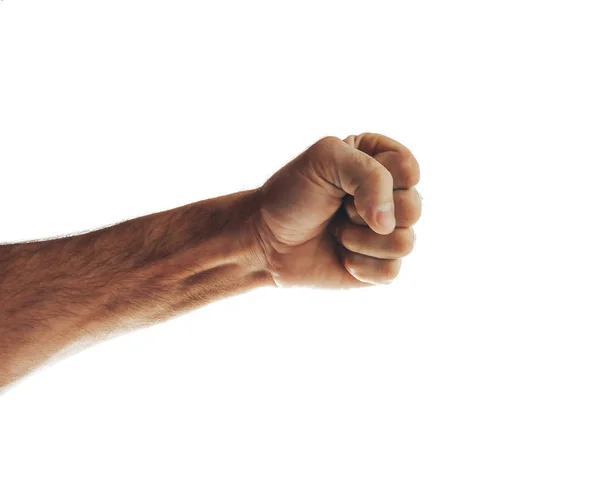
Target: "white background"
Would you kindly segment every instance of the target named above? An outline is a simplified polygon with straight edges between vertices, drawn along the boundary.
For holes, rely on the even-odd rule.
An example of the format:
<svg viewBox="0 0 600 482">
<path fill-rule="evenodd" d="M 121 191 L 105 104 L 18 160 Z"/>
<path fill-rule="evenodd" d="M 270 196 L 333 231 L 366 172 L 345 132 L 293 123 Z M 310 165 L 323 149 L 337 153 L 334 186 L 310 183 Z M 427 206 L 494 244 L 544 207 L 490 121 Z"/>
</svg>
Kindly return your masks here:
<svg viewBox="0 0 600 482">
<path fill-rule="evenodd" d="M 393 285 L 346 292 L 261 288 L 211 305 L 167 323 L 109 341 L 39 371 L 0 396 L 0 479 L 7 482 L 43 480 L 362 481 L 598 481 L 600 477 L 600 348 L 598 194 L 600 83 L 597 2 L 333 1 L 274 2 L 2 0 L 0 6 L 0 243 L 72 234 L 195 201 L 256 187 L 320 137 L 379 132 L 405 143 L 421 162 L 423 214 L 415 229 L 419 239 Z"/>
</svg>

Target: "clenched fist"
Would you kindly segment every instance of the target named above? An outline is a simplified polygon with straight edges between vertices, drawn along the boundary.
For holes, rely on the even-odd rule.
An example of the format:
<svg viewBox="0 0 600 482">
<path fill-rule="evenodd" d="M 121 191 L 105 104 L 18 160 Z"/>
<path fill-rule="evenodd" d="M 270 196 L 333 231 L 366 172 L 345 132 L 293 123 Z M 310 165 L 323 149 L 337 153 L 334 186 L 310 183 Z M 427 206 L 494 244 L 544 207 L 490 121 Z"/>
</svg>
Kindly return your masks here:
<svg viewBox="0 0 600 482">
<path fill-rule="evenodd" d="M 350 288 L 390 282 L 398 276 L 402 258 L 412 250 L 414 243 L 413 224 L 419 219 L 421 212 L 420 197 L 414 187 L 420 180 L 419 165 L 409 149 L 398 142 L 381 134 L 364 133 L 357 136 L 352 135 L 343 140 L 332 136 L 321 139 L 274 174 L 258 191 L 258 209 L 253 222 L 257 238 L 277 286 L 308 286 L 326 288 Z"/>
</svg>

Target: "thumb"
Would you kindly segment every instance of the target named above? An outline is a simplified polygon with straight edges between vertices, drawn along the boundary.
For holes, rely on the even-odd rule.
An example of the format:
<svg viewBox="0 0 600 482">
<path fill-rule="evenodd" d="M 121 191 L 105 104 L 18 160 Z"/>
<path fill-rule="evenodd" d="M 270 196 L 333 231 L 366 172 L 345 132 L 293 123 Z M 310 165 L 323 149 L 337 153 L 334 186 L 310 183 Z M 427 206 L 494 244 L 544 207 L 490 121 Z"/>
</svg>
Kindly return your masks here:
<svg viewBox="0 0 600 482">
<path fill-rule="evenodd" d="M 312 147 L 316 150 L 311 158 L 314 163 L 316 174 L 323 180 L 341 190 L 341 198 L 346 194 L 354 196 L 354 203 L 359 214 L 372 229 L 379 234 L 390 234 L 395 228 L 395 221 L 393 195 L 393 178 L 391 173 L 379 162 L 374 158 L 334 136 L 329 136 L 320 140 Z"/>
</svg>

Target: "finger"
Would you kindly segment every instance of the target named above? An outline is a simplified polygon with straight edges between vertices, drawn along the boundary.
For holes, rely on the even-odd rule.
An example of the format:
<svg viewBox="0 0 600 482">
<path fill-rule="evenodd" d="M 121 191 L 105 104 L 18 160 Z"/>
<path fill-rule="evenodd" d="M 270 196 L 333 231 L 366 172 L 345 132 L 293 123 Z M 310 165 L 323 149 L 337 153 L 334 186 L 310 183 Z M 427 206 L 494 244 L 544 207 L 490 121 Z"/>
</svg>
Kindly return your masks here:
<svg viewBox="0 0 600 482">
<path fill-rule="evenodd" d="M 357 136 L 352 135 L 343 140 L 349 145 L 369 155 L 377 160 L 391 172 L 394 180 L 393 189 L 405 188 L 409 188 L 417 185 L 420 179 L 420 167 L 414 155 L 407 147 L 395 140 L 381 134 L 369 133 L 364 133 Z"/>
<path fill-rule="evenodd" d="M 416 186 L 420 180 L 420 170 L 418 162 L 412 154 L 408 157 L 398 152 L 390 151 L 380 153 L 372 156 L 387 169 L 389 170 L 393 178 L 393 189 L 407 189 Z"/>
<path fill-rule="evenodd" d="M 407 190 L 397 190 L 393 191 L 395 219 L 395 226 L 398 228 L 408 228 L 415 224 L 420 218 L 422 211 L 421 197 L 415 188 L 411 188 Z M 343 201 L 344 209 L 348 218 L 352 223 L 363 226 L 367 225 L 364 220 L 357 211 L 353 198 L 349 196 Z"/>
<path fill-rule="evenodd" d="M 351 147 L 346 143 L 335 137 L 329 136 L 314 144 L 310 158 L 317 175 L 330 184 L 353 196 L 357 211 L 373 230 L 381 234 L 389 234 L 394 228 L 393 178 L 390 172 L 377 160 L 361 151 Z"/>
<path fill-rule="evenodd" d="M 386 259 L 379 259 L 353 252 L 345 249 L 341 259 L 344 266 L 350 274 L 360 281 L 374 284 L 391 283 L 399 274 L 402 262 L 401 258 L 392 260 Z"/>
<path fill-rule="evenodd" d="M 414 249 L 415 237 L 414 232 L 412 228 L 397 228 L 391 234 L 385 235 L 381 235 L 374 232 L 368 227 L 356 225 L 350 222 L 343 222 L 338 225 L 333 234 L 336 240 L 349 251 L 380 259 L 397 259 L 407 255 Z"/>
<path fill-rule="evenodd" d="M 349 136 L 343 141 L 362 151 L 371 156 L 374 156 L 380 153 L 388 151 L 394 151 L 403 153 L 407 155 L 413 155 L 408 148 L 399 142 L 382 134 L 366 132 L 361 133 L 363 134 Z"/>
</svg>

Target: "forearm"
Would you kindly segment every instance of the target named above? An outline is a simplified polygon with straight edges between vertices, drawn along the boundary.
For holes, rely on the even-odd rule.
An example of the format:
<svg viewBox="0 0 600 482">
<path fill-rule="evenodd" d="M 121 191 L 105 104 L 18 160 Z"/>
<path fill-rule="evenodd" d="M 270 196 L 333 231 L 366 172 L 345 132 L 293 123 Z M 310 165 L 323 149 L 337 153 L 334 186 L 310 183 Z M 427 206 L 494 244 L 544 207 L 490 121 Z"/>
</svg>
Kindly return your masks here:
<svg viewBox="0 0 600 482">
<path fill-rule="evenodd" d="M 88 344 L 104 336 L 161 321 L 219 299 L 262 286 L 276 286 L 266 268 L 266 263 L 256 243 L 251 219 L 256 209 L 256 189 L 201 201 L 167 211 L 148 215 L 95 231 L 65 238 L 0 246 L 0 387 L 9 383 L 77 342 Z"/>
</svg>

